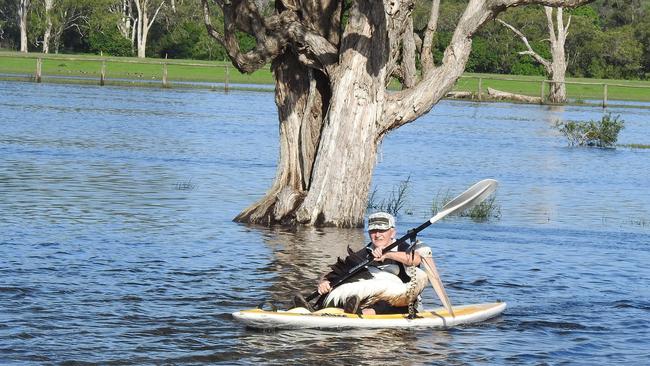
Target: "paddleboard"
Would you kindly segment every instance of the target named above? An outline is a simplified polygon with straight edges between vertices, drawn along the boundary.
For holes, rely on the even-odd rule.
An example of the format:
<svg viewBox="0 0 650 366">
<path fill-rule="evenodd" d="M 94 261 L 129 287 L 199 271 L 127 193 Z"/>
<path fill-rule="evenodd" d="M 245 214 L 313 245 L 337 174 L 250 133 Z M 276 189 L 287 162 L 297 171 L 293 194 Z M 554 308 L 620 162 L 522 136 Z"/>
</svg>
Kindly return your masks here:
<svg viewBox="0 0 650 366">
<path fill-rule="evenodd" d="M 250 327 L 263 329 L 274 328 L 278 329 L 335 328 L 449 328 L 457 325 L 477 323 L 500 315 L 506 308 L 506 302 L 490 303 L 454 306 L 455 318 L 443 308 L 420 312 L 414 319 L 409 319 L 407 314 L 361 315 L 344 313 L 341 308 L 327 308 L 311 313 L 306 309 L 301 307 L 288 310 L 271 311 L 259 309 L 254 309 L 238 311 L 232 314 L 234 319 Z"/>
</svg>

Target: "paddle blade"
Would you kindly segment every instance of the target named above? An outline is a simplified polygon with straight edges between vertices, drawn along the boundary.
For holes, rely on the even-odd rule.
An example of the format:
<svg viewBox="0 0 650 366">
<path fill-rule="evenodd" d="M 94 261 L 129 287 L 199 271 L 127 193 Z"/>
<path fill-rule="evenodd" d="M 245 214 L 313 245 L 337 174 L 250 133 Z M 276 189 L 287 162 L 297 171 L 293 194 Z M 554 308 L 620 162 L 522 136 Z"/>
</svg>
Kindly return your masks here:
<svg viewBox="0 0 650 366">
<path fill-rule="evenodd" d="M 448 215 L 460 212 L 482 202 L 493 193 L 494 193 L 498 185 L 497 181 L 493 179 L 485 179 L 473 185 L 467 190 L 444 205 L 440 211 L 433 217 L 429 220 L 432 224 L 437 221 Z"/>
<path fill-rule="evenodd" d="M 443 306 L 449 313 L 453 317 L 455 317 L 452 307 L 452 305 L 449 299 L 436 267 L 435 263 L 431 257 L 422 257 L 422 263 L 425 269 L 426 274 L 433 288 L 441 302 Z"/>
</svg>

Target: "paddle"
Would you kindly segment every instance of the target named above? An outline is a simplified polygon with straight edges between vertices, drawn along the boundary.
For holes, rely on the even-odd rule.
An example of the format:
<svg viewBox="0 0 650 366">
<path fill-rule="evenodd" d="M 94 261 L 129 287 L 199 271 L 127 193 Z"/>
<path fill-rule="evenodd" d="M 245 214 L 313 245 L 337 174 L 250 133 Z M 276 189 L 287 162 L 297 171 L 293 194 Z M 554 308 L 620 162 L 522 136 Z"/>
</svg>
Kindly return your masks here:
<svg viewBox="0 0 650 366">
<path fill-rule="evenodd" d="M 438 213 L 429 220 L 417 227 L 409 231 L 403 236 L 383 249 L 383 254 L 397 246 L 416 236 L 419 232 L 448 215 L 460 212 L 481 202 L 496 190 L 497 185 L 497 181 L 492 179 L 485 179 L 475 184 L 467 190 L 444 205 Z M 373 258 L 370 258 L 352 268 L 336 282 L 330 284 L 331 290 L 342 284 L 360 271 L 373 261 Z M 308 302 L 319 296 L 318 291 L 315 291 L 305 299 Z"/>
</svg>

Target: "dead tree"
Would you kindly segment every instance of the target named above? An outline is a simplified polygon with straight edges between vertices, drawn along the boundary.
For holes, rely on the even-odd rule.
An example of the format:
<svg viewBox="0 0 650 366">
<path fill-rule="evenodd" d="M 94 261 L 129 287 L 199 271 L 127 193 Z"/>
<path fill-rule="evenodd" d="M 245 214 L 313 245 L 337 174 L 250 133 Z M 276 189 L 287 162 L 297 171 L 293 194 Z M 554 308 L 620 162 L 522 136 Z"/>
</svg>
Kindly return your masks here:
<svg viewBox="0 0 650 366">
<path fill-rule="evenodd" d="M 519 36 L 527 48 L 527 50 L 518 53 L 522 55 L 530 55 L 539 63 L 543 65 L 548 76 L 551 80 L 548 100 L 552 103 L 566 103 L 566 93 L 565 78 L 567 63 L 565 53 L 565 43 L 571 21 L 571 15 L 564 25 L 562 6 L 557 8 L 555 24 L 553 18 L 553 8 L 548 6 L 544 6 L 549 33 L 549 38 L 552 60 L 550 61 L 542 57 L 536 52 L 532 48 L 524 34 L 509 24 L 500 19 L 498 21 Z"/>
<path fill-rule="evenodd" d="M 275 182 L 263 197 L 234 218 L 243 222 L 270 224 L 276 223 L 347 227 L 362 226 L 378 145 L 389 132 L 415 120 L 427 112 L 450 90 L 463 72 L 471 50 L 472 36 L 486 23 L 508 8 L 528 4 L 569 7 L 581 5 L 591 0 L 470 0 L 439 65 L 430 67 L 418 78 L 411 64 L 415 55 L 411 44 L 413 37 L 412 20 L 413 0 L 355 1 L 350 2 L 330 0 L 275 0 L 273 12 L 266 15 L 254 1 L 240 0 L 202 0 L 206 26 L 210 35 L 225 47 L 234 66 L 242 72 L 250 73 L 270 63 L 275 76 L 275 94 L 279 118 L 280 154 Z M 256 39 L 256 46 L 248 52 L 240 50 L 236 31 L 248 33 Z M 412 79 L 412 86 L 405 82 L 401 91 L 388 93 L 387 87 L 391 78 Z M 224 27 L 212 25 L 210 3 L 223 13 Z"/>
</svg>

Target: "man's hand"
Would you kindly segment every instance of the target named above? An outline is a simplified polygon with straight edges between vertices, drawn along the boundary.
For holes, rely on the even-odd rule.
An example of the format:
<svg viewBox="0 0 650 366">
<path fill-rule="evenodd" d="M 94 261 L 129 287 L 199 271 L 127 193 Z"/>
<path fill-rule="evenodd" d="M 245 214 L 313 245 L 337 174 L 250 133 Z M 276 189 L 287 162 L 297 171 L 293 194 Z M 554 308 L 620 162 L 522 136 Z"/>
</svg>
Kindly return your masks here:
<svg viewBox="0 0 650 366">
<path fill-rule="evenodd" d="M 329 281 L 328 280 L 324 280 L 318 283 L 318 293 L 322 295 L 331 291 L 331 285 Z"/>
<path fill-rule="evenodd" d="M 375 248 L 372 250 L 372 254 L 373 256 L 375 261 L 380 262 L 382 262 L 386 259 L 386 255 L 389 253 L 383 254 L 383 248 Z"/>
</svg>

